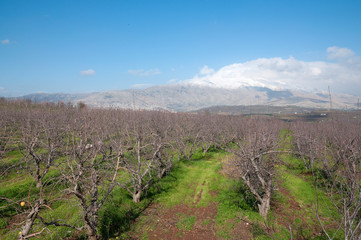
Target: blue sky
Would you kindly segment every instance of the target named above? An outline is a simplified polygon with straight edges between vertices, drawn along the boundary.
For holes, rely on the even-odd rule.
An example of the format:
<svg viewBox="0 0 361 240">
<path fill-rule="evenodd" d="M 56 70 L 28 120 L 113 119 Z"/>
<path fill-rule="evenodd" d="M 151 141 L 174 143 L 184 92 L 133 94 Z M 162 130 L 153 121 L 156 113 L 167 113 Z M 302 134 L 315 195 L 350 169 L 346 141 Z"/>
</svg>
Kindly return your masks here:
<svg viewBox="0 0 361 240">
<path fill-rule="evenodd" d="M 208 80 L 218 75 L 217 82 L 233 73 L 234 67 L 243 73 L 245 68 L 253 68 L 246 81 L 255 75 L 269 82 L 282 77 L 288 84 L 278 83 L 279 86 L 291 87 L 295 80 L 286 80 L 284 74 L 279 78 L 279 71 L 271 74 L 273 78 L 265 74 L 283 64 L 294 71 L 286 76 L 296 75 L 298 71 L 325 72 L 332 72 L 333 76 L 322 74 L 314 80 L 320 82 L 310 87 L 316 89 L 327 90 L 327 84 L 336 90 L 357 95 L 361 90 L 361 80 L 359 76 L 361 48 L 361 1 L 333 0 L 293 0 L 275 1 L 265 0 L 233 1 L 179 0 L 157 1 L 153 0 L 135 1 L 73 1 L 1 0 L 0 5 L 0 96 L 16 96 L 36 92 L 90 92 L 125 89 L 143 86 L 160 85 L 176 82 Z M 340 88 L 341 82 L 349 83 L 350 87 Z M 298 85 L 302 87 L 302 78 L 298 78 Z M 352 66 L 347 65 L 351 60 Z"/>
</svg>

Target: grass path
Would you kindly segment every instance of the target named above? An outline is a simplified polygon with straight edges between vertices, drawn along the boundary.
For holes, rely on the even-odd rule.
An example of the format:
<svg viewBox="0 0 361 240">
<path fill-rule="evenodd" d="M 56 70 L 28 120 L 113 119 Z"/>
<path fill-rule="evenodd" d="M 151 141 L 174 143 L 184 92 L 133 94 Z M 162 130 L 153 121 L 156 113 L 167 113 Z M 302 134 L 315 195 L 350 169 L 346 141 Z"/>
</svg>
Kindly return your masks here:
<svg viewBox="0 0 361 240">
<path fill-rule="evenodd" d="M 199 160 L 184 162 L 179 165 L 162 183 L 162 192 L 137 220 L 130 232 L 131 238 L 142 239 L 210 239 L 251 239 L 251 235 L 246 223 L 240 221 L 238 217 L 240 209 L 237 205 L 237 201 L 228 200 L 223 197 L 232 191 L 231 181 L 220 174 L 220 160 L 224 154 L 215 154 Z"/>
</svg>

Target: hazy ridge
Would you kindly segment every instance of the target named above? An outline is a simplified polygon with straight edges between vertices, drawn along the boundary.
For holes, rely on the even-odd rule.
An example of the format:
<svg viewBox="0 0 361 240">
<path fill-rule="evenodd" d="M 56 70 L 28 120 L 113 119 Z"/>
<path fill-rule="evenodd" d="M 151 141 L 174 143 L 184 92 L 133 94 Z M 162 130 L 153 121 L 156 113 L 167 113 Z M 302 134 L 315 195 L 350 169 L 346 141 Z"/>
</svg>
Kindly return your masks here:
<svg viewBox="0 0 361 240">
<path fill-rule="evenodd" d="M 92 107 L 143 109 L 178 111 L 191 111 L 214 106 L 264 105 L 275 106 L 293 106 L 309 108 L 330 108 L 330 104 L 329 95 L 324 93 L 313 93 L 290 90 L 272 90 L 268 88 L 260 87 L 245 87 L 233 89 L 219 88 L 181 84 L 173 85 L 155 86 L 144 89 L 126 90 L 106 91 L 102 92 L 74 94 L 58 93 L 51 94 L 47 93 L 37 93 L 23 96 L 22 98 L 38 101 L 58 102 L 59 101 L 76 103 L 81 101 Z M 332 108 L 337 109 L 357 109 L 358 97 L 352 95 L 342 94 L 331 94 L 332 104 Z"/>
</svg>

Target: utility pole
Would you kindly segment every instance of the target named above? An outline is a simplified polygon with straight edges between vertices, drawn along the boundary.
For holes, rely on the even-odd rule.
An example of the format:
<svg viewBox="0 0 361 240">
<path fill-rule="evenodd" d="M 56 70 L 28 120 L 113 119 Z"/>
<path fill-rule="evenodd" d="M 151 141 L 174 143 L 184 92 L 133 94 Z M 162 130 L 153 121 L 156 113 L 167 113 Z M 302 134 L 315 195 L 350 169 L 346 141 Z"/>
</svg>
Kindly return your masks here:
<svg viewBox="0 0 361 240">
<path fill-rule="evenodd" d="M 132 93 L 133 107 L 133 112 L 135 109 L 135 94 L 133 89 Z"/>
<path fill-rule="evenodd" d="M 331 113 L 332 109 L 332 102 L 330 90 L 330 87 L 328 86 L 329 97 L 330 101 L 330 108 L 329 110 Z"/>
<path fill-rule="evenodd" d="M 358 98 L 357 101 L 357 116 L 358 114 L 357 119 L 359 122 L 360 123 L 361 116 L 360 109 L 360 98 Z"/>
</svg>

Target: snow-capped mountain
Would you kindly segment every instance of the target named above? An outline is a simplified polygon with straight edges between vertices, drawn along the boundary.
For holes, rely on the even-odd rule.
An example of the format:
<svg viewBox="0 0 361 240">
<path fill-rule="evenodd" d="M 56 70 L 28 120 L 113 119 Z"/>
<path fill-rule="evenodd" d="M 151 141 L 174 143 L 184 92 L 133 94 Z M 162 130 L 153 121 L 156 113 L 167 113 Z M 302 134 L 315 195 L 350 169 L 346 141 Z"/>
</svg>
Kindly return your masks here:
<svg viewBox="0 0 361 240">
<path fill-rule="evenodd" d="M 250 86 L 227 88 L 212 87 L 194 83 L 184 83 L 171 85 L 155 86 L 146 89 L 128 90 L 109 91 L 86 94 L 45 94 L 43 93 L 27 95 L 22 98 L 30 99 L 37 101 L 46 101 L 55 102 L 60 101 L 77 103 L 81 101 L 93 107 L 106 107 L 119 108 L 142 109 L 161 109 L 173 111 L 191 111 L 207 107 L 222 105 L 230 106 L 235 105 L 258 105 L 281 106 L 295 106 L 315 108 L 330 108 L 329 95 L 324 93 L 312 93 L 303 91 L 287 90 L 273 90 L 267 87 L 255 86 Z M 332 94 L 332 107 L 336 109 L 357 109 L 358 97 L 344 94 Z"/>
</svg>

